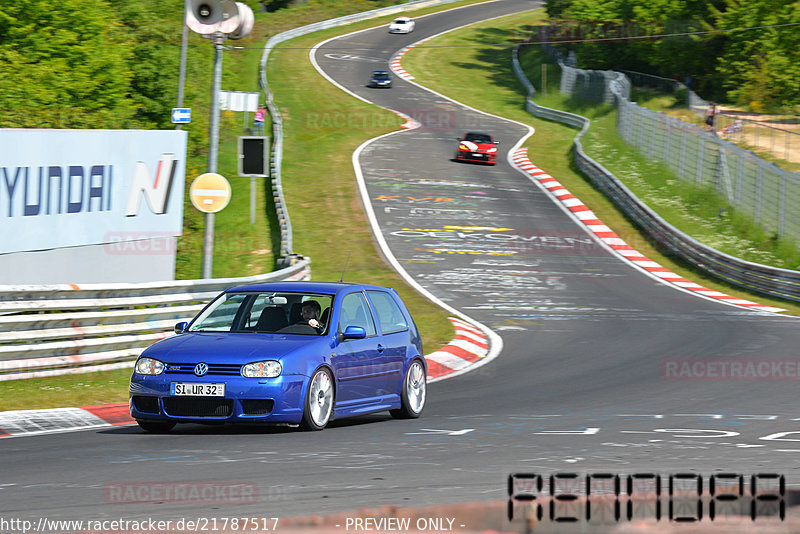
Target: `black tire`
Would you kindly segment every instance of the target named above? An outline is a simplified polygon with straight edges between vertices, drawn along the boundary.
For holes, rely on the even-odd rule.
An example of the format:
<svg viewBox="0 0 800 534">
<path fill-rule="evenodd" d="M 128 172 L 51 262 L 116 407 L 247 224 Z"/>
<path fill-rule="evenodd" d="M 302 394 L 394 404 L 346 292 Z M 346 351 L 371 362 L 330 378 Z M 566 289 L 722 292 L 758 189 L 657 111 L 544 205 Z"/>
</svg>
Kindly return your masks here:
<svg viewBox="0 0 800 534">
<path fill-rule="evenodd" d="M 419 359 L 413 361 L 409 367 L 402 383 L 401 398 L 401 408 L 390 410 L 391 417 L 401 419 L 414 419 L 420 417 L 425 405 L 427 390 L 427 379 L 424 367 Z"/>
<path fill-rule="evenodd" d="M 320 368 L 314 374 L 309 382 L 304 405 L 303 415 L 300 424 L 301 429 L 307 431 L 318 431 L 323 429 L 331 419 L 333 412 L 333 408 L 335 396 L 333 377 L 327 368 Z"/>
<path fill-rule="evenodd" d="M 137 420 L 136 421 L 139 426 L 144 430 L 151 433 L 164 433 L 168 432 L 175 427 L 176 423 L 174 422 L 151 421 L 147 420 Z"/>
</svg>

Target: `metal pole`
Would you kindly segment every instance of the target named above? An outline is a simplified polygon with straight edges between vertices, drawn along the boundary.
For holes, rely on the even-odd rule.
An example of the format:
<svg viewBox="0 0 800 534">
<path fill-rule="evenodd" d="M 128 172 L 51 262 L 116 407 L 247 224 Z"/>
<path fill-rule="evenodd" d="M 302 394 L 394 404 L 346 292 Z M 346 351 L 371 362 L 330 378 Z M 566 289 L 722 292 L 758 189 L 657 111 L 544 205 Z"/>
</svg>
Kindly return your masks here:
<svg viewBox="0 0 800 534">
<path fill-rule="evenodd" d="M 225 36 L 217 33 L 214 37 L 215 57 L 211 109 L 209 158 L 208 169 L 209 173 L 217 173 L 219 134 L 219 96 L 221 84 L 222 68 L 222 53 Z M 214 213 L 207 213 L 205 217 L 205 226 L 202 273 L 202 278 L 211 278 L 212 274 L 214 239 Z"/>
<path fill-rule="evenodd" d="M 547 93 L 547 64 L 543 63 L 542 64 L 541 66 L 542 70 L 542 93 L 545 94 Z"/>
<path fill-rule="evenodd" d="M 188 38 L 188 27 L 185 21 L 190 8 L 189 4 L 189 0 L 185 0 L 184 5 L 184 11 L 183 26 L 181 50 L 179 73 L 179 80 L 177 100 L 176 108 L 182 108 L 183 106 L 185 78 Z M 176 130 L 182 130 L 182 125 L 177 123 Z"/>
<path fill-rule="evenodd" d="M 252 175 L 251 179 L 250 198 L 250 223 L 255 225 L 256 217 L 256 177 Z"/>
</svg>

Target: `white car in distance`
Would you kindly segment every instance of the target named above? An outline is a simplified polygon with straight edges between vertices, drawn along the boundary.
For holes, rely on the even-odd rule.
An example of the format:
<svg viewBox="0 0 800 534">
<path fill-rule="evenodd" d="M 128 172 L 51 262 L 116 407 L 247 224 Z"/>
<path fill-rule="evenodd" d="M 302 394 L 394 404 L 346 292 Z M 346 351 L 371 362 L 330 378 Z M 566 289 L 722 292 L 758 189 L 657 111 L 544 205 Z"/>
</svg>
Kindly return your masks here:
<svg viewBox="0 0 800 534">
<path fill-rule="evenodd" d="M 414 20 L 409 17 L 402 16 L 395 19 L 389 26 L 389 33 L 396 33 L 405 34 L 409 33 L 414 30 L 415 24 Z"/>
</svg>

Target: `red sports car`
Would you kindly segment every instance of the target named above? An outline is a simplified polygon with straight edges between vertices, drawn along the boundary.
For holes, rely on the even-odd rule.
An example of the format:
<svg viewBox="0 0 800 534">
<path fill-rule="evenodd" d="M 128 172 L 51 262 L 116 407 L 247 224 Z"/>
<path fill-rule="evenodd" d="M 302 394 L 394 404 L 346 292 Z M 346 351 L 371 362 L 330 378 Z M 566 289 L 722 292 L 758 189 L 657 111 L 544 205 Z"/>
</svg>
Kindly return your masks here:
<svg viewBox="0 0 800 534">
<path fill-rule="evenodd" d="M 455 156 L 455 161 L 485 162 L 493 165 L 496 163 L 497 147 L 498 142 L 494 141 L 490 135 L 484 133 L 468 132 L 459 140 L 459 144 Z"/>
</svg>

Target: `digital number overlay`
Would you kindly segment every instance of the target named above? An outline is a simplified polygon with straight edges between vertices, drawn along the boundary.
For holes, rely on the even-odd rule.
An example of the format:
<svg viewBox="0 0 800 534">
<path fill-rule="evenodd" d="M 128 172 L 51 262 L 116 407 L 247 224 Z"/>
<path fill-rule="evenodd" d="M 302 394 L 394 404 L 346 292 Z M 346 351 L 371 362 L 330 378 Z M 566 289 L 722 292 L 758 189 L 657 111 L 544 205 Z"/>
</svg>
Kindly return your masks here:
<svg viewBox="0 0 800 534">
<path fill-rule="evenodd" d="M 512 521 L 521 510 L 534 515 L 538 521 L 548 520 L 556 522 L 615 522 L 646 519 L 658 521 L 687 522 L 714 521 L 725 517 L 748 516 L 754 521 L 759 518 L 785 519 L 786 484 L 784 475 L 767 473 L 747 475 L 732 473 L 722 473 L 706 476 L 694 473 L 686 473 L 665 475 L 650 473 L 623 474 L 599 473 L 582 475 L 573 473 L 538 474 L 534 473 L 515 473 L 508 476 L 508 520 Z"/>
</svg>

